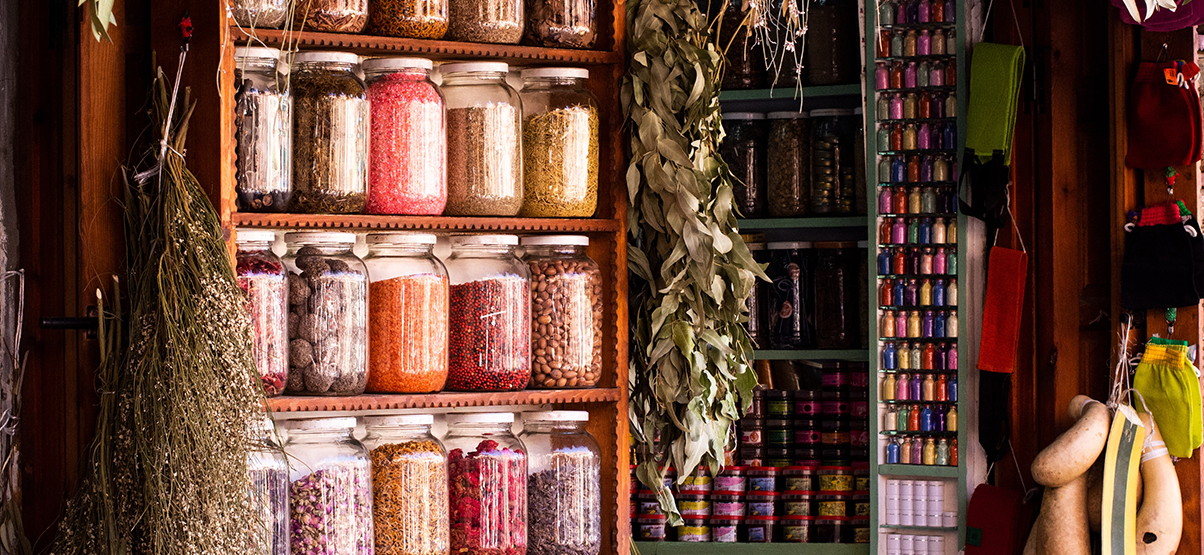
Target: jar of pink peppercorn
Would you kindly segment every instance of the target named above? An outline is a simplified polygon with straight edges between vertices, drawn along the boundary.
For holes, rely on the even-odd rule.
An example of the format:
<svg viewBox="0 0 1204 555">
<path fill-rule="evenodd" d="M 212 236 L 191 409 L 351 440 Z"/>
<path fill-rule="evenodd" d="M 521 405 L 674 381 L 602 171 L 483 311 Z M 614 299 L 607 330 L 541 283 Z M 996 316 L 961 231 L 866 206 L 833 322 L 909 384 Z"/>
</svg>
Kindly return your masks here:
<svg viewBox="0 0 1204 555">
<path fill-rule="evenodd" d="M 431 60 L 416 58 L 377 58 L 364 61 L 362 65 L 368 85 L 367 96 L 370 107 L 370 134 L 368 160 L 368 196 L 366 212 L 371 214 L 440 215 L 447 201 L 446 168 L 446 138 L 443 94 L 430 79 Z"/>
</svg>

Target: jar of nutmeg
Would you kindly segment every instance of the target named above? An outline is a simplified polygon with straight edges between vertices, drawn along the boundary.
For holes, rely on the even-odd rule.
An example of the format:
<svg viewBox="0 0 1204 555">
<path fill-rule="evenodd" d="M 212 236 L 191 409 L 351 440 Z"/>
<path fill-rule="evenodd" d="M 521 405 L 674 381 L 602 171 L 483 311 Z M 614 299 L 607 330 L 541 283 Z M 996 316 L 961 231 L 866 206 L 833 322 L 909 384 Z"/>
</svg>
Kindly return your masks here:
<svg viewBox="0 0 1204 555">
<path fill-rule="evenodd" d="M 595 388 L 601 377 L 602 283 L 598 265 L 584 253 L 590 239 L 584 236 L 532 236 L 523 238 L 524 258 L 531 272 L 532 367 L 530 388 Z"/>
</svg>

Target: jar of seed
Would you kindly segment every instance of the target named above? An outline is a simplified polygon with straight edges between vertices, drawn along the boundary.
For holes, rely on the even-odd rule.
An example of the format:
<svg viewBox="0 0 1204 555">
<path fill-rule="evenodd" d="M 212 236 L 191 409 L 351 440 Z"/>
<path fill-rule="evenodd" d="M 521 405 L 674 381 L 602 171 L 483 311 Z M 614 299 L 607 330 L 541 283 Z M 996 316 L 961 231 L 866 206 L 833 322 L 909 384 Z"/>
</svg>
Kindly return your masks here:
<svg viewBox="0 0 1204 555">
<path fill-rule="evenodd" d="M 278 88 L 277 65 L 280 51 L 272 48 L 241 47 L 235 49 L 235 140 L 236 146 L 235 186 L 238 210 L 249 212 L 281 212 L 286 209 L 291 193 L 290 176 L 292 169 L 290 157 L 292 136 L 292 118 L 290 94 Z"/>
<path fill-rule="evenodd" d="M 527 547 L 527 458 L 525 445 L 510 431 L 515 417 L 512 413 L 466 413 L 448 415 L 448 431 L 445 441 L 448 457 L 451 553 L 463 555 L 524 555 Z"/>
<path fill-rule="evenodd" d="M 519 42 L 522 37 L 525 25 L 523 0 L 448 0 L 450 20 L 447 36 L 448 40 L 483 43 L 514 44 Z"/>
<path fill-rule="evenodd" d="M 439 68 L 443 76 L 442 88 L 447 110 L 447 167 L 448 199 L 444 214 L 458 216 L 516 216 L 523 204 L 523 188 L 521 146 L 521 101 L 517 92 L 506 83 L 508 64 L 492 62 L 476 62 L 444 65 Z M 493 0 L 478 2 L 485 5 Z"/>
<path fill-rule="evenodd" d="M 370 280 L 369 291 L 369 358 L 370 366 L 367 391 L 385 393 L 427 393 L 441 390 L 447 377 L 449 285 L 446 268 L 432 253 L 436 240 L 436 236 L 428 234 L 374 233 L 367 237 L 369 252 L 364 260 Z"/>
<path fill-rule="evenodd" d="M 750 218 L 764 217 L 766 208 L 766 180 L 767 134 L 765 114 L 749 112 L 725 112 L 722 117 L 727 135 L 720 148 L 720 154 L 730 169 L 736 181 L 733 183 L 734 203 L 741 217 Z"/>
<path fill-rule="evenodd" d="M 581 1 L 577 0 L 526 0 L 526 31 L 524 37 L 526 43 L 547 47 L 576 48 L 590 48 L 595 44 L 596 22 L 595 16 L 596 4 L 594 0 Z"/>
<path fill-rule="evenodd" d="M 372 476 L 375 555 L 446 555 L 449 549 L 449 518 L 447 457 L 443 446 L 431 433 L 433 415 L 395 415 L 365 418 L 366 436 L 363 441 L 370 454 Z"/>
<path fill-rule="evenodd" d="M 589 70 L 577 68 L 536 68 L 522 71 L 524 83 L 521 95 L 524 114 L 523 141 L 524 200 L 520 215 L 527 217 L 588 217 L 594 214 L 597 204 L 599 156 L 599 118 L 596 98 L 585 86 Z"/>
<path fill-rule="evenodd" d="M 808 112 L 790 111 L 768 113 L 770 126 L 768 146 L 767 182 L 768 210 L 769 217 L 786 218 L 805 216 L 810 209 L 810 144 L 811 132 Z"/>
<path fill-rule="evenodd" d="M 584 253 L 590 238 L 583 236 L 532 236 L 521 239 L 526 252 L 524 258 L 531 273 L 531 350 L 533 355 L 530 388 L 573 388 L 594 387 L 600 378 L 602 369 L 601 346 L 602 324 L 602 282 L 598 265 Z"/>
<path fill-rule="evenodd" d="M 811 143 L 811 211 L 813 215 L 830 214 L 851 214 L 855 211 L 856 193 L 854 158 L 853 133 L 846 122 L 854 113 L 848 109 L 826 109 L 811 111 L 812 138 Z"/>
<path fill-rule="evenodd" d="M 282 26 L 287 17 L 289 5 L 288 0 L 230 0 L 229 5 L 229 11 L 238 26 L 249 29 L 276 29 Z"/>
<path fill-rule="evenodd" d="M 435 39 L 442 39 L 448 30 L 449 16 L 447 0 L 371 0 L 369 12 L 369 27 L 371 34 L 375 35 L 406 38 Z"/>
<path fill-rule="evenodd" d="M 290 486 L 288 462 L 277 440 L 273 420 L 265 416 L 253 420 L 250 429 L 251 443 L 247 459 L 247 469 L 251 506 L 258 521 L 251 529 L 253 533 L 253 552 L 262 555 L 289 555 L 289 496 Z"/>
<path fill-rule="evenodd" d="M 289 248 L 283 261 L 289 272 L 289 378 L 286 389 L 291 393 L 317 395 L 358 395 L 364 391 L 367 383 L 367 325 L 368 279 L 365 265 L 352 251 L 357 237 L 351 233 L 317 232 L 292 232 L 284 236 Z"/>
<path fill-rule="evenodd" d="M 369 0 L 297 0 L 294 12 L 293 31 L 311 31 L 335 33 L 360 33 L 365 29 L 368 22 L 369 8 Z"/>
<path fill-rule="evenodd" d="M 368 85 L 367 95 L 371 112 L 369 151 L 367 214 L 440 215 L 445 207 L 447 196 L 445 155 L 446 147 L 443 98 L 438 88 L 429 78 L 432 62 L 424 58 L 377 58 L 364 61 L 363 68 Z"/>
<path fill-rule="evenodd" d="M 281 423 L 288 436 L 285 452 L 290 462 L 290 530 L 292 555 L 372 555 L 374 543 L 371 468 L 367 449 L 352 436 L 357 423 L 354 417 L 288 420 Z"/>
<path fill-rule="evenodd" d="M 237 232 L 236 272 L 238 284 L 244 293 L 251 322 L 252 342 L 252 354 L 259 372 L 265 393 L 269 397 L 282 394 L 289 375 L 287 338 L 289 313 L 288 308 L 289 282 L 282 260 L 272 252 L 272 244 L 275 240 L 275 232 L 268 230 L 246 230 Z"/>
<path fill-rule="evenodd" d="M 446 262 L 450 280 L 449 345 L 449 373 L 446 388 L 459 391 L 498 391 L 523 389 L 531 379 L 530 354 L 531 341 L 530 300 L 531 289 L 528 267 L 513 253 L 519 239 L 512 235 L 463 235 L 451 237 L 452 254 Z"/>
<path fill-rule="evenodd" d="M 528 451 L 527 491 L 528 529 L 527 555 L 598 555 L 601 544 L 601 523 L 600 450 L 597 442 L 585 428 L 590 413 L 582 411 L 549 411 L 524 414 L 524 429 L 519 438 Z"/>
<path fill-rule="evenodd" d="M 290 84 L 294 107 L 293 136 L 293 192 L 289 207 L 289 212 L 310 213 L 360 213 L 366 203 L 366 176 L 370 112 L 364 85 L 355 72 L 358 58 L 354 53 L 336 52 L 302 52 L 295 55 Z"/>
</svg>

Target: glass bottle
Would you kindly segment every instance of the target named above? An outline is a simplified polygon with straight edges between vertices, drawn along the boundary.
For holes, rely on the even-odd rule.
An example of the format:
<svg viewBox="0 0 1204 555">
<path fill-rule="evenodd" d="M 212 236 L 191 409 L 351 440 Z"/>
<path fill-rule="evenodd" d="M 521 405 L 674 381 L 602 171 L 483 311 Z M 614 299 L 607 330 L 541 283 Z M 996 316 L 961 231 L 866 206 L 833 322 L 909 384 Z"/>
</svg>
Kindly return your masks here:
<svg viewBox="0 0 1204 555">
<path fill-rule="evenodd" d="M 946 421 L 947 421 L 946 426 L 948 432 L 954 432 L 958 431 L 958 423 L 957 406 L 951 406 L 947 414 Z"/>
<path fill-rule="evenodd" d="M 899 343 L 898 356 L 901 370 L 908 370 L 912 369 L 910 355 L 910 349 L 908 343 Z"/>
<path fill-rule="evenodd" d="M 887 464 L 898 464 L 900 461 L 900 446 L 897 438 L 891 436 L 886 448 L 886 460 Z"/>
<path fill-rule="evenodd" d="M 936 379 L 934 385 L 934 400 L 937 401 L 943 402 L 948 400 L 948 380 L 946 374 L 939 374 Z"/>
<path fill-rule="evenodd" d="M 921 369 L 928 370 L 934 370 L 935 368 L 934 362 L 935 358 L 935 348 L 931 343 L 927 343 L 922 352 L 922 356 Z M 944 374 L 941 375 L 943 379 Z"/>
<path fill-rule="evenodd" d="M 520 438 L 528 453 L 527 498 L 528 519 L 527 526 L 527 545 L 538 548 L 529 551 L 597 555 L 601 546 L 601 458 L 598 443 L 585 428 L 590 413 L 582 411 L 549 411 L 524 414 L 524 431 Z"/>
<path fill-rule="evenodd" d="M 904 39 L 904 51 L 903 56 L 908 57 L 913 57 L 917 55 L 917 48 L 918 36 L 915 30 L 908 30 Z"/>
<path fill-rule="evenodd" d="M 935 465 L 944 466 L 949 464 L 949 446 L 947 440 L 943 438 L 941 438 L 938 443 L 935 450 L 934 463 Z"/>
<path fill-rule="evenodd" d="M 936 465 L 936 446 L 933 438 L 928 438 L 925 442 L 923 454 L 923 464 L 928 465 Z"/>
<path fill-rule="evenodd" d="M 430 60 L 414 58 L 373 58 L 362 63 L 368 85 L 367 94 L 371 114 L 370 125 L 367 214 L 439 215 L 443 212 L 447 198 L 445 153 L 447 149 L 443 98 L 438 88 L 428 77 L 433 66 Z"/>
<path fill-rule="evenodd" d="M 374 416 L 365 418 L 366 435 L 362 443 L 369 452 L 372 468 L 373 522 L 376 538 L 375 555 L 403 555 L 446 552 L 449 548 L 448 464 L 446 452 L 442 445 L 431 433 L 433 415 L 411 415 Z"/>
<path fill-rule="evenodd" d="M 444 215 L 465 216 L 516 216 L 524 205 L 522 146 L 522 105 L 518 93 L 507 84 L 508 64 L 495 62 L 448 63 L 440 67 L 446 108 L 448 197 Z M 452 30 L 456 27 L 455 6 L 452 2 Z M 484 0 L 481 4 L 489 4 L 496 0 Z"/>
<path fill-rule="evenodd" d="M 921 357 L 922 353 L 922 350 L 919 343 L 913 343 L 910 350 L 911 367 L 917 370 L 921 369 L 922 363 Z"/>
<path fill-rule="evenodd" d="M 768 113 L 770 128 L 768 144 L 767 181 L 767 211 L 770 217 L 781 218 L 792 218 L 806 215 L 810 207 L 810 181 L 811 177 L 810 158 L 811 127 L 808 112 L 783 111 Z M 886 144 L 889 148 L 889 129 L 884 125 L 879 132 L 879 147 L 883 147 L 882 132 L 887 134 Z"/>
<path fill-rule="evenodd" d="M 526 10 L 525 43 L 546 47 L 589 49 L 595 45 L 597 26 L 595 4 L 591 2 L 579 2 L 572 0 L 524 0 Z"/>
<path fill-rule="evenodd" d="M 923 464 L 923 440 L 918 436 L 913 436 L 911 440 L 911 463 L 916 465 Z"/>
<path fill-rule="evenodd" d="M 880 188 L 878 196 L 878 205 L 877 209 L 879 214 L 889 214 L 893 213 L 893 196 L 892 191 L 888 188 Z M 886 130 L 886 128 L 882 128 L 879 133 L 881 138 L 881 133 Z M 889 140 L 889 131 L 888 134 L 888 142 Z"/>
<path fill-rule="evenodd" d="M 906 436 L 900 436 L 900 448 L 899 455 L 901 464 L 911 464 L 911 443 Z"/>
<path fill-rule="evenodd" d="M 954 307 L 958 306 L 958 288 L 956 279 L 950 279 L 949 284 L 946 289 L 946 305 Z"/>
<path fill-rule="evenodd" d="M 522 39 L 525 23 L 524 0 L 449 0 L 449 25 L 446 36 L 448 40 L 483 43 L 516 44 Z"/>
<path fill-rule="evenodd" d="M 944 337 L 949 338 L 958 338 L 958 327 L 959 323 L 957 313 L 955 310 L 949 312 L 946 321 L 946 327 Z"/>
<path fill-rule="evenodd" d="M 920 431 L 921 410 L 919 406 L 917 405 L 911 407 L 908 416 L 908 420 L 907 427 L 908 431 Z"/>
<path fill-rule="evenodd" d="M 766 117 L 764 113 L 746 112 L 725 112 L 722 116 L 728 136 L 720 146 L 720 153 L 737 179 L 733 184 L 734 204 L 744 218 L 765 217 L 767 197 L 766 183 L 767 179 L 767 134 Z"/>
<path fill-rule="evenodd" d="M 884 0 L 878 4 L 878 19 L 877 23 L 882 26 L 887 26 L 894 25 L 895 21 L 895 15 L 896 5 L 893 0 Z"/>
<path fill-rule="evenodd" d="M 949 466 L 959 466 L 958 439 L 952 439 L 950 443 L 949 453 Z"/>
<path fill-rule="evenodd" d="M 942 56 L 947 54 L 946 49 L 946 38 L 944 30 L 938 29 L 933 33 L 932 44 L 932 55 Z"/>
<path fill-rule="evenodd" d="M 917 139 L 916 128 L 914 124 L 907 124 L 903 131 L 901 145 L 903 150 L 915 150 L 917 147 Z"/>
<path fill-rule="evenodd" d="M 946 265 L 947 261 L 944 248 L 937 248 L 935 253 L 933 256 L 933 262 L 932 266 L 934 275 L 942 275 L 946 273 L 947 267 Z"/>
<path fill-rule="evenodd" d="M 447 0 L 371 0 L 370 4 L 368 28 L 371 35 L 403 38 L 440 39 L 444 37 L 448 29 L 449 19 L 449 8 Z"/>
<path fill-rule="evenodd" d="M 903 64 L 898 62 L 892 62 L 888 71 L 888 88 L 899 89 L 904 87 L 905 73 Z"/>
<path fill-rule="evenodd" d="M 597 100 L 585 84 L 590 72 L 581 68 L 535 68 L 522 71 L 523 87 L 520 94 L 523 116 L 522 166 L 523 170 L 523 203 L 519 215 L 523 217 L 589 217 L 594 214 L 597 204 L 599 173 L 599 116 Z M 576 3 L 559 0 L 567 5 Z M 533 4 L 541 0 L 528 0 Z"/>
<path fill-rule="evenodd" d="M 933 64 L 930 76 L 931 86 L 936 87 L 945 86 L 945 63 L 941 61 L 937 61 Z"/>
<path fill-rule="evenodd" d="M 883 313 L 881 320 L 879 333 L 883 337 L 890 338 L 896 336 L 895 323 L 895 319 L 893 311 L 888 310 Z"/>
<path fill-rule="evenodd" d="M 932 337 L 940 338 L 945 336 L 946 332 L 947 320 L 944 312 L 937 312 L 935 318 L 934 317 L 933 333 Z"/>
<path fill-rule="evenodd" d="M 881 389 L 882 393 L 881 392 L 882 399 L 887 401 L 894 400 L 895 398 L 896 379 L 895 374 L 891 373 L 892 374 L 887 374 L 882 383 Z M 893 344 L 888 344 L 887 347 L 893 351 Z"/>
<path fill-rule="evenodd" d="M 289 463 L 278 441 L 272 418 L 265 417 L 253 419 L 250 428 L 250 444 L 247 457 L 247 474 L 251 507 L 260 522 L 251 527 L 253 533 L 252 545 L 257 553 L 264 555 L 288 555 L 290 539 L 289 532 L 289 494 L 290 490 Z"/>
<path fill-rule="evenodd" d="M 528 542 L 527 448 L 510 430 L 515 416 L 511 413 L 461 413 L 448 415 L 448 432 L 444 442 L 448 452 L 450 527 L 451 553 L 525 553 Z"/>
<path fill-rule="evenodd" d="M 291 194 L 292 100 L 288 91 L 282 91 L 278 85 L 277 68 L 280 51 L 272 48 L 240 47 L 235 49 L 235 112 L 234 123 L 235 145 L 235 190 L 238 210 L 248 212 L 280 212 L 286 210 Z M 237 18 L 239 7 L 232 6 Z M 249 6 L 257 2 L 242 2 Z M 270 3 L 260 0 L 258 4 Z"/>
<path fill-rule="evenodd" d="M 521 242 L 525 249 L 524 259 L 530 271 L 532 288 L 531 336 L 532 370 L 530 388 L 583 388 L 596 386 L 602 374 L 602 278 L 597 264 L 584 253 L 590 241 L 587 236 L 543 236 L 524 237 Z"/>
<path fill-rule="evenodd" d="M 922 384 L 922 400 L 927 401 L 934 401 L 936 398 L 935 388 L 936 384 L 932 374 L 925 374 Z"/>
<path fill-rule="evenodd" d="M 238 284 L 246 298 L 252 337 L 252 352 L 265 394 L 269 397 L 279 395 L 284 391 L 289 372 L 288 359 L 288 311 L 289 282 L 287 273 L 281 259 L 272 252 L 271 246 L 275 239 L 275 232 L 268 230 L 244 230 L 237 233 L 236 275 Z"/>
<path fill-rule="evenodd" d="M 931 65 L 927 60 L 919 62 L 917 69 L 917 86 L 920 88 L 925 88 L 930 86 L 930 79 Z"/>
<path fill-rule="evenodd" d="M 896 314 L 896 323 L 895 321 L 896 336 L 903 338 L 907 337 L 907 327 L 908 319 L 906 311 L 899 310 Z"/>
<path fill-rule="evenodd" d="M 904 94 L 903 105 L 903 118 L 908 119 L 913 119 L 917 117 L 916 113 L 917 105 L 917 96 L 913 93 Z"/>
<path fill-rule="evenodd" d="M 356 74 L 358 59 L 355 53 L 303 51 L 294 55 L 289 84 L 293 104 L 292 147 L 292 192 L 289 202 L 289 212 L 317 214 L 328 213 L 337 214 L 360 213 L 366 205 L 370 110 L 364 84 Z"/>
<path fill-rule="evenodd" d="M 903 373 L 898 375 L 896 383 L 896 390 L 894 398 L 895 400 L 904 401 L 909 400 L 910 388 L 908 384 L 909 381 L 908 374 Z"/>
<path fill-rule="evenodd" d="M 883 370 L 894 370 L 898 368 L 898 354 L 896 350 L 895 344 L 888 341 L 883 349 Z M 893 391 L 894 381 L 892 378 L 891 388 L 887 390 L 884 390 L 883 395 L 886 395 L 888 390 L 893 399 Z"/>
<path fill-rule="evenodd" d="M 918 68 L 916 62 L 908 62 L 903 74 L 902 86 L 906 88 L 916 88 L 917 86 Z"/>
<path fill-rule="evenodd" d="M 954 402 L 958 402 L 958 382 L 956 374 L 949 376 L 946 388 L 947 390 L 947 401 Z"/>
<path fill-rule="evenodd" d="M 304 553 L 311 550 L 321 553 L 346 553 L 359 554 L 372 553 L 374 544 L 371 467 L 367 450 L 353 435 L 357 420 L 352 417 L 285 420 L 281 426 L 286 429 L 288 440 L 284 448 L 290 464 L 290 521 L 291 553 Z"/>
</svg>

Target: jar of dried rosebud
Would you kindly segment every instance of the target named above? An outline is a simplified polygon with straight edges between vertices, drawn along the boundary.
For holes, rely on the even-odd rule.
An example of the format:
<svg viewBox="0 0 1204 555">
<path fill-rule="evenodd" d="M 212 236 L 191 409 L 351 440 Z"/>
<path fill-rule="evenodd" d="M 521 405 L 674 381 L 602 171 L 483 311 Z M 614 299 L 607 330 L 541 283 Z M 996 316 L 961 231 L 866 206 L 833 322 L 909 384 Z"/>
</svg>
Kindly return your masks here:
<svg viewBox="0 0 1204 555">
<path fill-rule="evenodd" d="M 362 65 L 368 85 L 367 97 L 370 107 L 370 134 L 368 160 L 368 193 L 366 214 L 438 215 L 443 212 L 447 199 L 446 164 L 446 139 L 443 96 L 428 75 L 433 66 L 431 60 L 418 58 L 375 58 L 364 61 Z"/>
<path fill-rule="evenodd" d="M 437 238 L 430 234 L 404 233 L 373 233 L 366 238 L 370 254 L 364 260 L 369 276 L 369 367 L 368 391 L 386 393 L 422 393 L 440 391 L 447 378 L 448 344 L 449 283 L 446 268 L 432 253 Z"/>
<path fill-rule="evenodd" d="M 584 253 L 590 239 L 585 236 L 530 236 L 521 239 L 525 252 L 524 259 L 531 273 L 531 349 L 532 355 L 531 388 L 583 388 L 596 386 L 602 374 L 601 338 L 602 334 L 602 281 L 598 265 Z"/>
<path fill-rule="evenodd" d="M 433 415 L 395 415 L 365 418 L 367 436 L 362 441 L 370 453 L 372 473 L 375 555 L 446 555 L 449 549 L 447 457 L 442 445 L 431 433 Z"/>
<path fill-rule="evenodd" d="M 288 377 L 288 294 L 289 288 L 288 279 L 283 262 L 270 249 L 275 239 L 275 232 L 263 230 L 245 230 L 237 232 L 236 274 L 238 283 L 246 297 L 252 333 L 252 352 L 266 395 L 270 397 L 283 393 Z"/>
<path fill-rule="evenodd" d="M 449 415 L 445 444 L 448 449 L 450 528 L 451 552 L 463 555 L 524 555 L 527 547 L 527 461 L 526 450 L 522 443 L 510 430 L 515 416 L 511 413 L 469 413 Z"/>
<path fill-rule="evenodd" d="M 326 418 L 287 420 L 282 423 L 288 435 L 285 451 L 290 463 L 290 550 L 292 555 L 372 555 L 374 543 L 371 472 L 367 449 L 352 436 L 356 425 L 355 417 Z"/>
<path fill-rule="evenodd" d="M 601 461 L 598 443 L 585 428 L 590 415 L 583 411 L 548 411 L 524 414 L 524 429 L 520 439 L 528 450 L 528 538 L 527 555 L 598 555 L 601 544 L 601 496 L 600 477 Z"/>
</svg>

